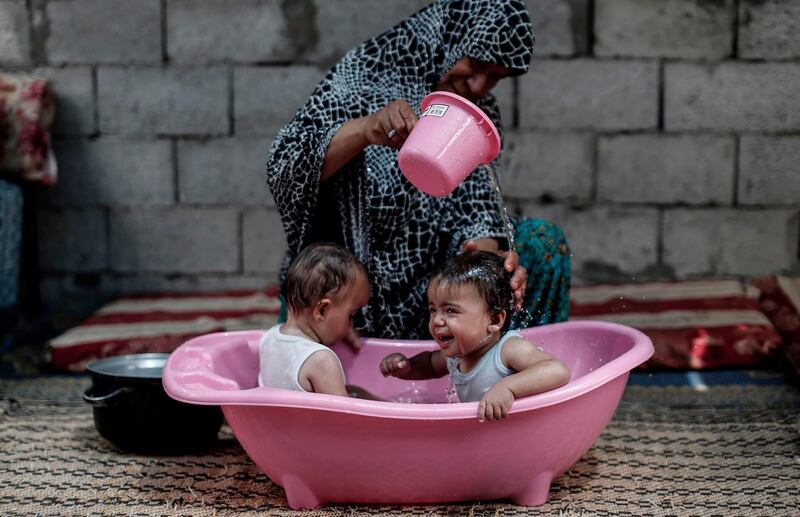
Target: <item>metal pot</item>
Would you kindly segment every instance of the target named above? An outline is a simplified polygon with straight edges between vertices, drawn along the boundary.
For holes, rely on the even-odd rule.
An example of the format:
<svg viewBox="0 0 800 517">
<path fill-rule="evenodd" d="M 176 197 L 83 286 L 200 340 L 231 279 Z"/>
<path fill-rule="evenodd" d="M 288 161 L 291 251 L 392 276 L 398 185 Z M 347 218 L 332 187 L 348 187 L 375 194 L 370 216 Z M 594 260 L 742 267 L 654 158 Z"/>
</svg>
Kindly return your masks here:
<svg viewBox="0 0 800 517">
<path fill-rule="evenodd" d="M 215 442 L 223 420 L 221 409 L 217 406 L 207 406 L 193 405 L 175 401 L 167 395 L 162 386 L 162 371 L 169 354 L 150 353 L 117 356 L 93 362 L 87 368 L 91 374 L 93 385 L 86 390 L 82 398 L 92 406 L 95 425 L 99 434 L 120 448 L 131 452 L 157 454 L 180 454 L 202 449 L 209 446 Z"/>
</svg>

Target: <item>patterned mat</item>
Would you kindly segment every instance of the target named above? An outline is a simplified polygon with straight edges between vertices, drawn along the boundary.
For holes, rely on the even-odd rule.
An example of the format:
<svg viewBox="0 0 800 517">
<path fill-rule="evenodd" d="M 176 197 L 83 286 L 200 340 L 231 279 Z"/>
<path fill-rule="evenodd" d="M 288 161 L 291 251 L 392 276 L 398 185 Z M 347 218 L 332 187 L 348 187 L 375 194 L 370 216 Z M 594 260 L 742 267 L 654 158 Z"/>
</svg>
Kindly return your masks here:
<svg viewBox="0 0 800 517">
<path fill-rule="evenodd" d="M 519 507 L 504 501 L 418 506 L 333 505 L 307 513 L 289 510 L 282 489 L 271 482 L 244 453 L 227 427 L 223 428 L 218 446 L 204 455 L 177 457 L 136 456 L 118 451 L 96 433 L 90 408 L 81 400 L 81 393 L 89 384 L 87 377 L 55 376 L 0 379 L 0 515 L 316 515 L 325 516 L 396 515 L 444 516 L 587 515 L 797 515 L 800 500 L 800 388 L 779 382 L 690 386 L 678 386 L 644 382 L 630 384 L 614 418 L 592 448 L 571 470 L 554 482 L 548 503 L 536 508 Z"/>
</svg>

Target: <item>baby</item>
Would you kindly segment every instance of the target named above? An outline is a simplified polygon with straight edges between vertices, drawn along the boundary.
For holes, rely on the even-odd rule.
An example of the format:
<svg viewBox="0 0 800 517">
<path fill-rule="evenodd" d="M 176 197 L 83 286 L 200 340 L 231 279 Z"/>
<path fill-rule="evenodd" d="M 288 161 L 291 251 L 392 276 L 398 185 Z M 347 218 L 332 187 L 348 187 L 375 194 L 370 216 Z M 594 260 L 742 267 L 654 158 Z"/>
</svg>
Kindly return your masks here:
<svg viewBox="0 0 800 517">
<path fill-rule="evenodd" d="M 380 368 L 383 375 L 412 380 L 442 377 L 449 372 L 461 402 L 480 401 L 478 411 L 479 422 L 506 418 L 514 399 L 552 389 L 565 384 L 569 378 L 569 371 L 561 361 L 538 348 L 515 331 L 508 331 L 513 300 L 508 272 L 504 269 L 503 258 L 493 253 L 482 251 L 468 251 L 449 260 L 430 279 L 427 291 L 429 303 L 429 330 L 441 350 L 419 353 L 410 359 L 399 353 L 390 354 L 382 360 Z"/>
<path fill-rule="evenodd" d="M 258 378 L 259 385 L 309 392 L 349 396 L 341 361 L 329 347 L 346 336 L 352 329 L 352 317 L 369 301 L 370 285 L 365 268 L 350 252 L 338 245 L 330 243 L 317 243 L 306 247 L 292 262 L 286 274 L 284 289 L 288 311 L 288 320 L 268 330 L 260 340 L 260 372 Z"/>
</svg>

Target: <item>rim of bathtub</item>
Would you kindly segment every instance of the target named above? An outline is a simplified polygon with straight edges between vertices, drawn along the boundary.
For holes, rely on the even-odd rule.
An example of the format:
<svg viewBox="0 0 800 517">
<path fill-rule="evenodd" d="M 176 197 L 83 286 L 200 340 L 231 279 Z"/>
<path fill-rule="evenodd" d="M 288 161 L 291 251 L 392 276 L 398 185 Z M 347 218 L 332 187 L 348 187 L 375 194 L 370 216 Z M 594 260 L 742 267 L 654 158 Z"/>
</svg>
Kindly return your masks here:
<svg viewBox="0 0 800 517">
<path fill-rule="evenodd" d="M 430 403 L 405 403 L 369 400 L 333 395 L 302 392 L 268 387 L 241 388 L 237 382 L 214 373 L 202 362 L 193 370 L 174 371 L 170 366 L 177 354 L 190 348 L 202 347 L 209 341 L 217 341 L 222 336 L 249 340 L 260 338 L 264 330 L 248 330 L 216 333 L 197 337 L 186 342 L 171 354 L 164 368 L 163 384 L 166 391 L 173 399 L 192 404 L 230 406 L 267 406 L 328 411 L 382 418 L 434 420 L 476 419 L 478 402 Z M 597 388 L 623 375 L 627 375 L 632 369 L 646 361 L 654 352 L 651 340 L 641 331 L 615 323 L 596 321 L 569 321 L 547 325 L 550 329 L 567 325 L 577 328 L 607 329 L 629 336 L 633 342 L 631 348 L 616 358 L 568 383 L 553 390 L 516 399 L 513 403 L 509 415 L 560 404 Z M 401 344 L 413 341 L 363 337 L 362 342 L 381 344 Z M 202 388 L 204 379 L 220 388 Z M 430 340 L 415 340 L 415 344 L 436 342 Z"/>
</svg>

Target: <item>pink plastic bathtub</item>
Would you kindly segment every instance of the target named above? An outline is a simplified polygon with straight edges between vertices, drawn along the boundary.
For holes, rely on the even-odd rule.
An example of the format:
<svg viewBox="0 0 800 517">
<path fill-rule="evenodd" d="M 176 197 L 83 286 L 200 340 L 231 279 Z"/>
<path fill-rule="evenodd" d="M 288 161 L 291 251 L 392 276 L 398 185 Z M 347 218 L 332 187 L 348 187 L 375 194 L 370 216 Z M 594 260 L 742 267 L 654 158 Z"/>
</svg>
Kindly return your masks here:
<svg viewBox="0 0 800 517">
<path fill-rule="evenodd" d="M 519 505 L 533 506 L 545 503 L 552 480 L 568 470 L 591 446 L 611 418 L 625 388 L 629 371 L 649 358 L 654 351 L 651 342 L 642 332 L 616 324 L 586 321 L 555 324 L 522 331 L 530 339 L 565 362 L 571 371 L 570 383 L 556 390 L 516 400 L 506 420 L 482 423 L 477 422 L 477 402 L 447 404 L 448 378 L 413 382 L 441 403 L 416 404 L 372 401 L 257 387 L 259 331 L 219 333 L 195 338 L 182 345 L 170 357 L 163 371 L 163 384 L 168 394 L 181 402 L 210 405 L 220 405 L 237 439 L 256 464 L 276 483 L 285 489 L 289 505 L 294 509 L 313 508 L 328 503 L 426 503 L 509 498 Z M 386 397 L 409 392 L 411 382 L 380 376 L 378 363 L 386 354 L 400 350 L 407 355 L 437 346 L 431 341 L 401 341 L 365 339 L 360 353 L 354 354 L 343 345 L 336 346 L 349 382 Z"/>
</svg>

